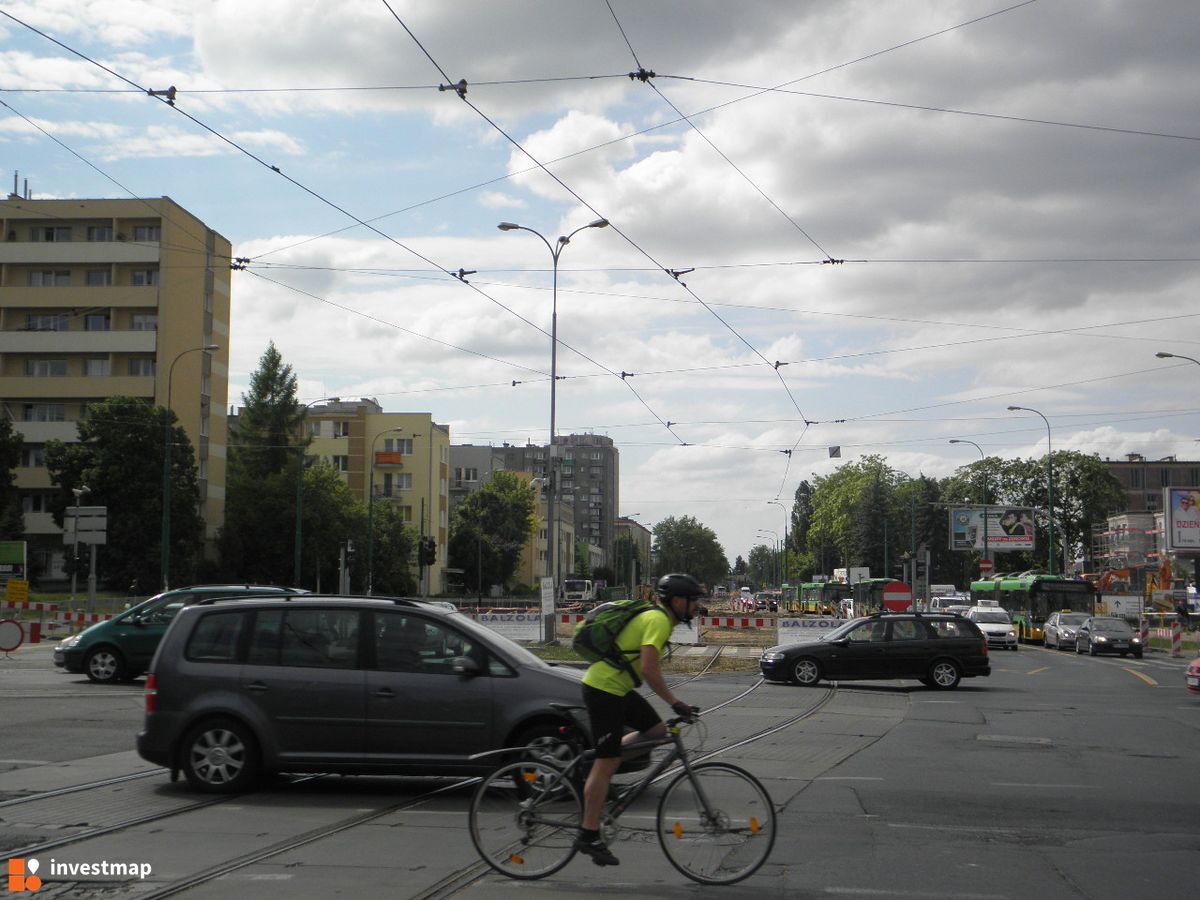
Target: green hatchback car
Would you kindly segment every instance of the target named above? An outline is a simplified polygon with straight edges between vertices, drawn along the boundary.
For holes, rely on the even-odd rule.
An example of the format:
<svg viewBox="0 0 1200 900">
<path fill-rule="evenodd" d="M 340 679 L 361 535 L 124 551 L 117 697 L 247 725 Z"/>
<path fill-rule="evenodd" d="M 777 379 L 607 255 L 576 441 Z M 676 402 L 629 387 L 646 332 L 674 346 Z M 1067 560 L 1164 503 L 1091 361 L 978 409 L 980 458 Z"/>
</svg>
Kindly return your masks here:
<svg viewBox="0 0 1200 900">
<path fill-rule="evenodd" d="M 283 594 L 302 594 L 306 591 L 286 587 L 237 584 L 231 585 L 200 585 L 175 589 L 157 595 L 126 610 L 112 619 L 92 625 L 79 634 L 65 639 L 58 644 L 54 652 L 54 665 L 71 673 L 84 673 L 93 682 L 104 684 L 130 680 L 146 671 L 168 626 L 181 609 L 206 598 L 229 597 L 267 597 Z"/>
</svg>

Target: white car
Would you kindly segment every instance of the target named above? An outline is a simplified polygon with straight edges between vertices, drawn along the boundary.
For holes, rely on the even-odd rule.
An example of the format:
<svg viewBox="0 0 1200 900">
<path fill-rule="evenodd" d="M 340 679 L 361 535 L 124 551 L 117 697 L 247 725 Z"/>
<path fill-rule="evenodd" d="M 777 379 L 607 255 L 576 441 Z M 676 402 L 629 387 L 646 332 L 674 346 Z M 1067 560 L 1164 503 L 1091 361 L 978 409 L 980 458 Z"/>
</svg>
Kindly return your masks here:
<svg viewBox="0 0 1200 900">
<path fill-rule="evenodd" d="M 1077 629 L 1089 618 L 1088 613 L 1068 611 L 1051 613 L 1043 627 L 1044 645 L 1047 649 L 1051 648 L 1072 650 L 1075 646 Z"/>
<path fill-rule="evenodd" d="M 966 617 L 975 623 L 985 635 L 989 647 L 998 647 L 1002 649 L 1010 649 L 1014 651 L 1018 650 L 1018 638 L 1016 630 L 1006 610 L 996 607 L 984 607 L 976 606 L 968 610 Z"/>
</svg>

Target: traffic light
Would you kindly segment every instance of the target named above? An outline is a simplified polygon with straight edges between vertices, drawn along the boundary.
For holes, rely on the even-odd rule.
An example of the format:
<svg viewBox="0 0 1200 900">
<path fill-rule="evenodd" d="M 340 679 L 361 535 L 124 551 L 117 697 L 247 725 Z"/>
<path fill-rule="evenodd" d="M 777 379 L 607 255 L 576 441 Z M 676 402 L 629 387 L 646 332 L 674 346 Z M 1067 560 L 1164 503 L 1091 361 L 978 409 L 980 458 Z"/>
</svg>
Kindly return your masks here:
<svg viewBox="0 0 1200 900">
<path fill-rule="evenodd" d="M 418 561 L 420 565 L 427 566 L 433 565 L 436 561 L 437 553 L 437 548 L 436 541 L 430 536 L 421 537 L 418 547 Z"/>
</svg>

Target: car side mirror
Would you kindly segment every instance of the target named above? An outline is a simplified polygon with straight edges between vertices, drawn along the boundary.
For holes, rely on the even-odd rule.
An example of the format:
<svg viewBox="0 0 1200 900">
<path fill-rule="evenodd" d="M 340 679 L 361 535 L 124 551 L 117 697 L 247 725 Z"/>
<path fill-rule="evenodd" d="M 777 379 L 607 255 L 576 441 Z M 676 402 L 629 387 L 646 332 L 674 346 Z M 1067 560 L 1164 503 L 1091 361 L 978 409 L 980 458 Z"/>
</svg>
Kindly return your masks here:
<svg viewBox="0 0 1200 900">
<path fill-rule="evenodd" d="M 452 671 L 457 675 L 463 677 L 474 677 L 482 673 L 482 668 L 477 661 L 469 657 L 460 656 L 453 658 L 451 663 Z"/>
</svg>

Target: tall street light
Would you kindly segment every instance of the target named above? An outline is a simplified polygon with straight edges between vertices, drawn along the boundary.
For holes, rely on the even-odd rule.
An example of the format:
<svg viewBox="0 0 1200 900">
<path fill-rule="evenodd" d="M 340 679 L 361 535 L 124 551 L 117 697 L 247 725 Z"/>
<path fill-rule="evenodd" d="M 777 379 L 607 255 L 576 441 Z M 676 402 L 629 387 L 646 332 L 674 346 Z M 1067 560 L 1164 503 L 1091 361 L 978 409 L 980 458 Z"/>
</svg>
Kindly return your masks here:
<svg viewBox="0 0 1200 900">
<path fill-rule="evenodd" d="M 564 248 L 578 232 L 591 228 L 603 228 L 609 225 L 608 219 L 600 218 L 576 229 L 565 236 L 560 236 L 553 246 L 541 232 L 512 222 L 500 222 L 497 227 L 502 231 L 523 230 L 535 235 L 546 245 L 551 254 L 553 266 L 551 339 L 550 432 L 550 442 L 547 475 L 549 479 L 549 488 L 547 500 L 547 537 L 549 553 L 547 560 L 547 576 L 552 579 L 554 593 L 557 598 L 558 582 L 558 550 L 555 535 L 555 522 L 557 510 L 557 480 L 554 470 L 555 442 L 556 432 L 555 424 L 557 370 L 556 366 L 557 348 L 557 287 L 559 258 Z"/>
<path fill-rule="evenodd" d="M 775 505 L 779 507 L 783 513 L 783 543 L 781 577 L 781 591 L 783 583 L 788 580 L 787 561 L 788 527 L 788 519 L 789 517 L 787 509 L 782 502 L 776 500 L 766 501 L 770 505 Z"/>
<path fill-rule="evenodd" d="M 769 529 L 758 529 L 759 536 L 770 535 L 773 537 L 773 549 L 777 549 L 779 542 L 779 534 Z M 772 571 L 771 575 L 774 576 L 776 572 Z"/>
<path fill-rule="evenodd" d="M 90 488 L 86 485 L 81 485 L 72 489 L 75 499 L 75 512 L 73 532 L 73 556 L 69 610 L 73 610 L 76 599 L 76 595 L 78 560 L 78 529 L 81 507 L 82 496 L 90 492 Z"/>
<path fill-rule="evenodd" d="M 168 590 L 169 584 L 170 557 L 172 448 L 171 443 L 171 398 L 174 367 L 184 355 L 195 352 L 211 352 L 221 349 L 218 345 L 209 344 L 184 350 L 175 356 L 168 370 L 168 388 L 163 418 L 163 448 L 164 452 L 162 496 L 161 555 L 161 578 L 163 591 Z"/>
<path fill-rule="evenodd" d="M 302 433 L 300 444 L 297 449 L 299 453 L 295 520 L 293 587 L 299 587 L 301 578 L 302 552 L 302 518 L 304 477 L 304 437 Z M 326 397 L 304 404 L 303 408 L 302 419 L 306 417 L 307 411 L 317 404 L 329 402 L 340 402 L 340 397 Z"/>
<path fill-rule="evenodd" d="M 984 487 L 984 513 L 983 517 L 984 529 L 984 559 L 991 561 L 989 542 L 989 508 L 990 504 L 988 486 L 988 474 L 985 464 L 982 468 Z M 986 463 L 986 456 L 980 445 L 973 441 L 962 439 L 949 439 L 949 444 L 970 444 L 978 450 L 981 456 L 981 462 Z"/>
<path fill-rule="evenodd" d="M 1174 358 L 1187 360 L 1200 365 L 1200 359 L 1197 359 L 1187 356 L 1160 351 L 1156 353 L 1156 358 Z"/>
<path fill-rule="evenodd" d="M 374 550 L 373 527 L 373 503 L 375 495 L 374 486 L 375 462 L 375 447 L 380 437 L 392 433 L 403 431 L 405 429 L 397 427 L 385 430 L 376 435 L 371 444 L 371 451 L 368 463 L 370 467 L 368 503 L 368 546 L 367 550 L 368 562 L 367 585 L 367 595 L 371 596 L 373 592 L 373 568 Z"/>
<path fill-rule="evenodd" d="M 1049 520 L 1048 533 L 1048 569 L 1051 576 L 1055 575 L 1054 515 L 1053 480 L 1051 437 L 1051 430 L 1049 421 L 1040 411 L 1030 408 L 1015 406 L 1009 406 L 1008 411 L 1025 411 L 1032 412 L 1042 418 L 1046 425 L 1048 441 L 1048 449 L 1046 463 L 1047 471 Z"/>
</svg>

